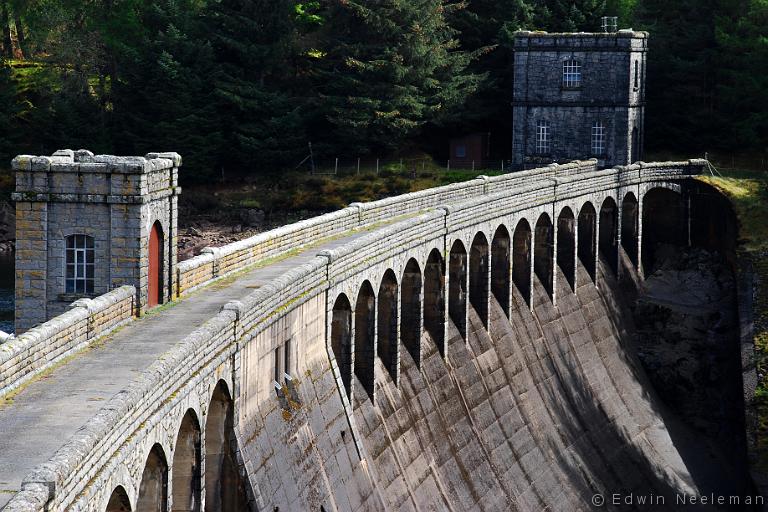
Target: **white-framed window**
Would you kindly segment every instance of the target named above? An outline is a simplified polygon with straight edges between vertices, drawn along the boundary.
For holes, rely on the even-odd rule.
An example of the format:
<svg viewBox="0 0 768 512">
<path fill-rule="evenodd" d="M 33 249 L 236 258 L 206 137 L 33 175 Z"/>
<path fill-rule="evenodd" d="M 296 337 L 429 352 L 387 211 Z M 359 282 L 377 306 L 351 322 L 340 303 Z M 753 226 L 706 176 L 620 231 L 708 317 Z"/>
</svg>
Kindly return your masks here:
<svg viewBox="0 0 768 512">
<path fill-rule="evenodd" d="M 592 124 L 591 135 L 591 151 L 593 155 L 599 156 L 605 154 L 606 144 L 606 137 L 605 126 L 602 121 L 597 121 Z"/>
<path fill-rule="evenodd" d="M 65 293 L 75 293 L 90 294 L 94 293 L 94 241 L 91 236 L 80 234 L 71 235 L 66 238 L 66 278 Z"/>
<path fill-rule="evenodd" d="M 537 122 L 536 129 L 536 154 L 547 154 L 550 152 L 551 132 L 549 121 L 541 120 Z"/>
<path fill-rule="evenodd" d="M 570 59 L 563 62 L 563 87 L 568 88 L 576 88 L 581 87 L 582 79 L 581 64 L 578 60 Z"/>
</svg>

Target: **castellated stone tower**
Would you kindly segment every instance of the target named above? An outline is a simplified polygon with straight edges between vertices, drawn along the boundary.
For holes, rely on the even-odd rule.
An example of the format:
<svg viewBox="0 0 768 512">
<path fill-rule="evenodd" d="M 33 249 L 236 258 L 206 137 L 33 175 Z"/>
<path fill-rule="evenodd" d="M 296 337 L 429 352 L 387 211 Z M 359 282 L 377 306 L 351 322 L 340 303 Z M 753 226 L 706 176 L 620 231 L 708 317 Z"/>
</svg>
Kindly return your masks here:
<svg viewBox="0 0 768 512">
<path fill-rule="evenodd" d="M 138 303 L 142 312 L 171 298 L 177 255 L 177 203 L 180 192 L 177 179 L 181 158 L 177 153 L 151 153 L 143 157 L 94 156 L 90 151 L 59 150 L 52 156 L 18 156 L 11 163 L 16 175 L 16 233 L 15 322 L 16 332 L 20 333 L 61 313 L 75 300 L 97 296 L 122 285 L 135 285 Z"/>
<path fill-rule="evenodd" d="M 514 43 L 513 146 L 513 163 L 516 168 L 532 168 L 548 163 L 590 158 L 598 158 L 600 168 L 628 164 L 641 159 L 643 147 L 645 96 L 645 76 L 648 33 L 629 30 L 621 30 L 614 33 L 554 33 L 521 31 L 516 33 Z"/>
</svg>

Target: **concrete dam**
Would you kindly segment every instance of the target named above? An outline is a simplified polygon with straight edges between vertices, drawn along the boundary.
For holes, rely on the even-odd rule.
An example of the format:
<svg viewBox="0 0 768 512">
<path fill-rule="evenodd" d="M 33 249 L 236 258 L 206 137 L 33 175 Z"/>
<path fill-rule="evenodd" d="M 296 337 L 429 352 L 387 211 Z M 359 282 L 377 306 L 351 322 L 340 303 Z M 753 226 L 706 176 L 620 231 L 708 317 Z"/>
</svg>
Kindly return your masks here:
<svg viewBox="0 0 768 512">
<path fill-rule="evenodd" d="M 148 309 L 146 281 L 123 285 L 95 298 L 78 300 L 69 309 L 0 346 L 0 396 L 10 397 L 0 411 L 0 506 L 6 511 L 91 511 L 574 510 L 751 509 L 757 498 L 748 474 L 739 321 L 740 308 L 732 269 L 737 226 L 726 200 L 695 177 L 706 170 L 706 161 L 646 163 L 600 170 L 593 159 L 477 180 L 361 204 L 216 248 L 181 263 L 166 257 L 163 308 Z M 77 172 L 103 173 L 123 191 L 114 204 L 150 205 L 167 197 L 181 159 L 168 154 L 151 154 L 141 159 L 74 155 L 17 158 L 17 210 L 34 216 L 53 200 L 69 201 L 82 190 L 61 199 L 46 188 Z M 155 219 L 149 213 L 136 228 L 147 234 Z"/>
</svg>

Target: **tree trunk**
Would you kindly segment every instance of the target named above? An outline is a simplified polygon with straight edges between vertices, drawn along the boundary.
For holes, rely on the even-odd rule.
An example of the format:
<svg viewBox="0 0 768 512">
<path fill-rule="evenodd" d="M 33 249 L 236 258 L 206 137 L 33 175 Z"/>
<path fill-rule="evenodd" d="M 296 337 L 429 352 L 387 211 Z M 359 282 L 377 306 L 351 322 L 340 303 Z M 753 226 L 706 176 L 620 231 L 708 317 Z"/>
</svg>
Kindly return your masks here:
<svg viewBox="0 0 768 512">
<path fill-rule="evenodd" d="M 0 10 L 0 23 L 2 24 L 3 50 L 3 56 L 8 59 L 13 59 L 13 44 L 12 40 L 8 7 L 7 3 L 3 1 Z"/>
<path fill-rule="evenodd" d="M 19 56 L 23 59 L 26 46 L 25 45 L 25 34 L 23 24 L 20 17 L 17 12 L 14 17 L 15 26 L 17 37 L 18 48 L 18 52 Z"/>
</svg>

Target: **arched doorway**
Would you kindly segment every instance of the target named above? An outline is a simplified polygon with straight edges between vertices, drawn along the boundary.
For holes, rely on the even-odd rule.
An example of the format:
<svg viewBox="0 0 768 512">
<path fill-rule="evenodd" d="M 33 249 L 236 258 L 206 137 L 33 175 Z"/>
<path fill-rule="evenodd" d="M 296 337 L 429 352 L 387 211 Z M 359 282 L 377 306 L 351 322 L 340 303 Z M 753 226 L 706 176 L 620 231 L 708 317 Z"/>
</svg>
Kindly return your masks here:
<svg viewBox="0 0 768 512">
<path fill-rule="evenodd" d="M 449 259 L 449 302 L 448 306 L 450 318 L 454 323 L 462 337 L 466 342 L 467 338 L 467 295 L 466 291 L 467 285 L 467 254 L 463 244 L 460 240 L 456 240 L 451 249 Z"/>
<path fill-rule="evenodd" d="M 403 344 L 412 357 L 417 367 L 421 368 L 421 348 L 420 344 L 422 328 L 422 275 L 418 263 L 415 259 L 409 259 L 403 274 L 401 290 L 401 321 L 400 335 Z"/>
<path fill-rule="evenodd" d="M 433 249 L 430 253 L 424 271 L 424 329 L 434 341 L 441 355 L 445 357 L 445 264 L 439 250 Z"/>
<path fill-rule="evenodd" d="M 638 202 L 635 196 L 632 192 L 628 192 L 625 196 L 622 202 L 621 242 L 624 250 L 632 264 L 638 266 L 638 224 L 639 220 L 638 215 Z"/>
<path fill-rule="evenodd" d="M 575 218 L 572 210 L 566 206 L 562 210 L 558 218 L 557 241 L 557 261 L 558 265 L 563 272 L 570 287 L 574 292 L 576 285 L 576 239 Z"/>
<path fill-rule="evenodd" d="M 581 208 L 579 212 L 578 224 L 578 255 L 579 259 L 584 266 L 593 283 L 596 279 L 595 269 L 596 265 L 596 212 L 594 207 L 590 202 L 586 202 Z"/>
<path fill-rule="evenodd" d="M 616 275 L 618 267 L 618 211 L 616 203 L 613 198 L 607 197 L 602 203 L 599 216 L 599 223 L 598 246 L 599 256 L 605 259 L 610 270 Z"/>
<path fill-rule="evenodd" d="M 554 261 L 553 226 L 548 214 L 542 213 L 537 222 L 535 228 L 534 251 L 534 271 L 551 300 L 554 296 L 553 282 Z"/>
<path fill-rule="evenodd" d="M 163 299 L 162 289 L 163 291 L 163 235 L 162 228 L 158 220 L 152 226 L 149 239 L 149 255 L 148 278 L 148 293 L 147 306 L 151 308 L 161 303 Z"/>
<path fill-rule="evenodd" d="M 491 291 L 501 306 L 505 314 L 509 319 L 510 291 L 510 256 L 511 242 L 509 233 L 505 225 L 499 226 L 494 235 L 491 248 Z"/>
</svg>

